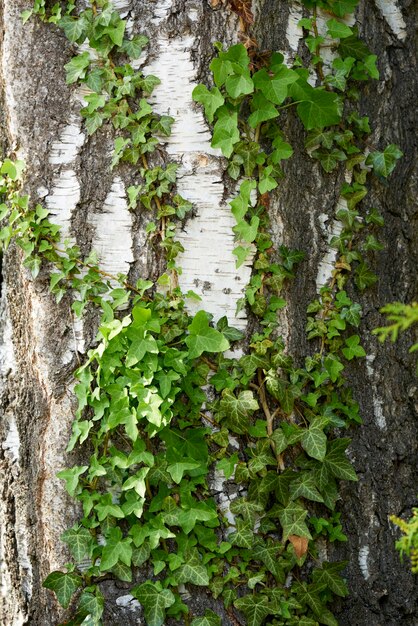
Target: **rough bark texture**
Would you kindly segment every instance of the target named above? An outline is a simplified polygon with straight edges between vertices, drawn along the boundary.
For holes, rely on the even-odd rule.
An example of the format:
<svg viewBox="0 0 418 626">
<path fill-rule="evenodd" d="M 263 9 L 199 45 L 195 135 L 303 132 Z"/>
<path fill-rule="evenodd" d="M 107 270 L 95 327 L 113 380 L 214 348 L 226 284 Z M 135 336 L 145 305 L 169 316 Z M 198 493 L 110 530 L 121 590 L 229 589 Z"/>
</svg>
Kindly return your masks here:
<svg viewBox="0 0 418 626">
<path fill-rule="evenodd" d="M 362 331 L 369 358 L 349 372 L 355 396 L 360 403 L 364 424 L 354 432 L 351 453 L 360 481 L 343 487 L 340 506 L 350 542 L 328 556 L 350 559 L 346 572 L 352 595 L 337 608 L 341 626 L 416 625 L 416 587 L 406 565 L 401 565 L 394 544 L 396 533 L 387 518 L 390 513 L 407 514 L 416 501 L 417 416 L 413 406 L 417 385 L 412 360 L 407 355 L 408 338 L 382 348 L 369 332 L 382 321 L 377 311 L 385 302 L 412 300 L 417 291 L 414 282 L 417 260 L 415 199 L 417 195 L 416 145 L 414 107 L 416 45 L 413 2 L 409 0 L 362 0 L 356 16 L 361 34 L 378 57 L 381 79 L 368 87 L 360 107 L 372 120 L 375 146 L 398 143 L 405 154 L 388 186 L 374 185 L 370 199 L 385 215 L 384 241 L 387 247 L 377 258 L 378 285 L 361 298 L 364 314 Z M 1 317 L 2 323 L 0 361 L 2 381 L 0 438 L 1 528 L 1 589 L 0 622 L 8 626 L 56 624 L 63 616 L 51 594 L 40 587 L 43 577 L 68 559 L 58 537 L 77 515 L 55 473 L 68 462 L 65 452 L 74 407 L 71 374 L 94 333 L 94 320 L 75 325 L 66 300 L 57 306 L 48 293 L 46 275 L 33 282 L 19 264 L 19 253 L 11 248 L 4 266 Z M 114 272 L 130 270 L 132 278 L 158 274 L 158 261 L 145 242 L 143 215 L 128 213 L 124 187 L 132 180 L 128 171 L 109 172 L 110 128 L 87 140 L 78 113 L 82 94 L 65 85 L 64 63 L 71 57 L 71 48 L 58 28 L 34 20 L 23 27 L 18 14 L 30 4 L 27 0 L 0 0 L 2 26 L 1 89 L 5 127 L 1 142 L 24 157 L 28 167 L 27 187 L 35 199 L 40 197 L 55 213 L 66 234 L 76 239 L 83 250 L 98 249 L 105 267 Z M 204 0 L 119 0 L 115 3 L 124 15 L 130 12 L 132 27 L 152 37 L 147 66 L 163 80 L 155 95 L 155 106 L 178 119 L 166 150 L 171 157 L 182 162 L 180 192 L 195 203 L 196 215 L 186 225 L 182 238 L 185 245 L 183 286 L 202 293 L 205 309 L 234 318 L 235 303 L 251 271 L 245 266 L 236 280 L 232 250 L 231 219 L 226 201 L 234 190 L 224 185 L 224 162 L 210 146 L 210 135 L 200 110 L 191 101 L 193 84 L 207 77 L 213 41 L 235 42 L 237 35 L 237 19 L 223 4 Z M 307 306 L 327 270 L 328 241 L 341 178 L 322 175 L 318 165 L 303 153 L 303 131 L 290 114 L 282 120 L 296 150 L 272 204 L 272 220 L 276 242 L 307 251 L 307 258 L 288 294 L 289 304 L 280 322 L 291 353 L 302 359 L 309 350 L 304 333 Z M 298 52 L 300 32 L 295 25 L 304 12 L 298 3 L 258 0 L 253 3 L 256 17 L 255 34 L 261 47 L 284 51 L 290 58 Z M 125 584 L 106 583 L 102 590 L 109 600 L 106 618 L 107 625 L 142 623 L 141 612 Z M 205 595 L 191 600 L 212 607 Z M 245 319 L 232 321 L 244 327 Z"/>
</svg>

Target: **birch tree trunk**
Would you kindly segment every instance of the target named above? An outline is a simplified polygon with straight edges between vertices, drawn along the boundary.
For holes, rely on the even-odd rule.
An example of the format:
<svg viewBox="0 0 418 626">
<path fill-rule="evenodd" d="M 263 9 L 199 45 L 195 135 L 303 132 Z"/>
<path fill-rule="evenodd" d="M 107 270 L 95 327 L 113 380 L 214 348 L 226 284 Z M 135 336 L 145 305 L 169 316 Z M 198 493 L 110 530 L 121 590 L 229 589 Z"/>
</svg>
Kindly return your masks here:
<svg viewBox="0 0 418 626">
<path fill-rule="evenodd" d="M 356 14 L 360 33 L 379 60 L 380 80 L 372 83 L 361 102 L 361 110 L 373 121 L 373 145 L 397 143 L 405 154 L 389 184 L 372 188 L 372 201 L 385 217 L 384 251 L 378 254 L 377 271 L 380 281 L 361 298 L 364 315 L 361 329 L 368 358 L 351 369 L 350 380 L 365 423 L 354 432 L 351 454 L 360 482 L 343 486 L 340 508 L 349 542 L 327 556 L 350 560 L 346 572 L 351 594 L 336 610 L 342 626 L 416 625 L 416 587 L 406 564 L 401 564 L 394 547 L 396 534 L 388 519 L 389 513 L 407 514 L 416 502 L 417 417 L 413 410 L 417 384 L 411 359 L 407 355 L 408 338 L 383 348 L 369 332 L 382 322 L 378 312 L 383 304 L 396 300 L 408 302 L 414 298 L 417 255 L 414 203 L 417 195 L 416 142 L 414 135 L 414 93 L 416 74 L 415 4 L 410 0 L 362 0 Z M 49 293 L 46 273 L 34 282 L 20 264 L 19 252 L 12 247 L 4 259 L 1 310 L 1 422 L 0 426 L 1 508 L 1 591 L 0 622 L 8 626 L 57 624 L 63 613 L 41 582 L 50 571 L 61 567 L 69 559 L 58 537 L 77 519 L 77 513 L 55 473 L 71 462 L 65 452 L 74 410 L 71 375 L 95 334 L 93 318 L 81 325 L 73 320 L 68 299 L 57 305 Z M 84 253 L 96 248 L 104 268 L 112 273 L 129 272 L 131 279 L 158 275 L 158 261 L 146 241 L 143 217 L 129 213 L 125 191 L 131 182 L 131 173 L 123 167 L 112 173 L 108 165 L 112 140 L 110 131 L 100 132 L 88 139 L 79 114 L 83 94 L 66 85 L 63 66 L 71 56 L 70 45 L 57 27 L 34 20 L 23 26 L 19 14 L 30 5 L 28 0 L 0 0 L 2 28 L 1 57 L 2 144 L 27 161 L 27 186 L 34 200 L 43 201 L 66 234 L 77 242 Z M 129 16 L 129 26 L 151 37 L 146 70 L 162 79 L 153 97 L 157 111 L 171 114 L 176 120 L 166 148 L 171 159 L 180 162 L 179 193 L 194 203 L 195 213 L 179 236 L 186 250 L 179 261 L 183 269 L 181 286 L 201 294 L 204 308 L 218 318 L 226 314 L 233 325 L 246 329 L 245 315 L 235 319 L 235 305 L 252 272 L 249 265 L 234 269 L 232 224 L 228 199 L 234 191 L 225 178 L 225 162 L 210 145 L 210 130 L 190 94 L 196 83 L 207 78 L 214 40 L 231 44 L 238 38 L 239 21 L 223 2 L 212 0 L 114 0 L 122 15 Z M 303 152 L 303 129 L 290 115 L 286 122 L 296 153 L 286 167 L 286 176 L 272 200 L 271 215 L 275 241 L 308 253 L 288 296 L 288 305 L 280 320 L 289 351 L 298 359 L 310 352 L 305 337 L 306 307 L 329 276 L 333 260 L 329 242 L 340 181 L 337 176 L 322 174 L 318 165 Z M 301 32 L 296 23 L 303 15 L 301 4 L 285 0 L 254 0 L 255 35 L 261 48 L 281 50 L 290 60 L 299 52 Z M 107 598 L 106 625 L 143 623 L 139 606 L 129 595 L 129 584 L 107 582 L 102 588 Z M 205 607 L 204 595 L 197 600 Z"/>
</svg>

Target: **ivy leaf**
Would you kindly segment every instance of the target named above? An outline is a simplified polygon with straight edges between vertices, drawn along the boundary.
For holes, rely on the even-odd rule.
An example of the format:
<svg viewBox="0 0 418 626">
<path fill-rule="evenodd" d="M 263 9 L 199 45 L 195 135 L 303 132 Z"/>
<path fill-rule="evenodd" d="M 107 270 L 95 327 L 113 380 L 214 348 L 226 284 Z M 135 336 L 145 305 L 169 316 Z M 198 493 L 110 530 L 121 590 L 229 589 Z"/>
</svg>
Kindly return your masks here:
<svg viewBox="0 0 418 626">
<path fill-rule="evenodd" d="M 226 479 L 228 479 L 234 474 L 235 465 L 239 462 L 239 458 L 237 452 L 231 456 L 222 458 L 217 464 L 215 469 L 218 471 L 222 471 Z"/>
<path fill-rule="evenodd" d="M 197 617 L 192 621 L 190 626 L 221 626 L 221 618 L 215 613 L 211 609 L 206 609 L 204 617 Z"/>
<path fill-rule="evenodd" d="M 212 147 L 221 149 L 223 155 L 228 158 L 232 155 L 233 147 L 240 139 L 240 134 L 238 128 L 238 118 L 236 112 L 231 112 L 224 106 L 218 109 L 218 119 L 214 127 L 211 145 Z"/>
<path fill-rule="evenodd" d="M 252 176 L 254 169 L 257 164 L 257 160 L 260 154 L 260 145 L 256 142 L 247 142 L 241 141 L 235 145 L 234 150 L 235 154 L 239 155 L 242 160 L 241 164 L 244 170 L 246 176 Z M 232 207 L 233 200 L 231 204 Z"/>
<path fill-rule="evenodd" d="M 228 349 L 230 345 L 227 339 L 218 331 L 210 327 L 207 315 L 204 311 L 199 311 L 194 317 L 192 322 L 188 327 L 189 335 L 186 337 L 185 341 L 189 348 L 189 357 L 193 359 L 199 356 L 204 352 L 223 352 Z"/>
<path fill-rule="evenodd" d="M 356 268 L 355 281 L 356 286 L 362 291 L 376 283 L 377 279 L 376 274 L 370 270 L 369 266 L 365 262 L 361 262 Z"/>
<path fill-rule="evenodd" d="M 332 5 L 332 12 L 339 17 L 344 17 L 346 14 L 353 13 L 355 9 L 358 4 L 359 0 L 333 0 Z"/>
<path fill-rule="evenodd" d="M 293 150 L 290 144 L 282 140 L 281 137 L 276 137 L 272 143 L 273 148 L 274 146 L 274 150 L 269 157 L 269 161 L 275 164 L 279 163 L 281 160 L 290 158 L 293 154 Z"/>
<path fill-rule="evenodd" d="M 90 63 L 90 56 L 88 52 L 85 52 L 80 55 L 78 55 L 72 58 L 71 61 L 64 66 L 67 72 L 66 76 L 66 80 L 67 84 L 71 84 L 76 82 L 76 81 L 85 77 L 87 69 Z"/>
<path fill-rule="evenodd" d="M 198 462 L 192 461 L 186 462 L 177 462 L 168 466 L 167 470 L 175 483 L 179 485 L 186 471 L 196 469 L 202 465 Z"/>
<path fill-rule="evenodd" d="M 209 578 L 207 569 L 201 562 L 197 549 L 192 549 L 190 555 L 190 557 L 186 563 L 179 568 L 177 575 L 177 582 L 181 584 L 184 583 L 190 583 L 199 586 L 207 587 L 209 584 Z"/>
<path fill-rule="evenodd" d="M 280 576 L 281 565 L 278 556 L 283 550 L 283 545 L 270 539 L 265 542 L 257 544 L 253 547 L 253 552 L 254 558 L 261 561 L 266 566 L 267 570 L 276 576 Z"/>
<path fill-rule="evenodd" d="M 344 597 L 348 595 L 348 591 L 346 583 L 340 576 L 340 572 L 347 566 L 347 562 L 339 562 L 335 563 L 323 563 L 321 569 L 315 569 L 312 575 L 313 581 L 318 585 L 324 585 L 337 595 L 341 597 Z"/>
<path fill-rule="evenodd" d="M 344 59 L 347 57 L 351 57 L 357 60 L 362 61 L 365 57 L 370 56 L 370 50 L 364 42 L 358 38 L 356 34 L 354 34 L 351 36 L 346 38 L 341 41 L 338 47 L 338 51 L 341 57 Z"/>
<path fill-rule="evenodd" d="M 81 562 L 85 557 L 89 555 L 91 550 L 93 541 L 90 531 L 86 528 L 75 525 L 62 534 L 61 539 L 68 544 L 70 550 L 76 562 Z"/>
<path fill-rule="evenodd" d="M 268 598 L 266 596 L 249 594 L 238 599 L 234 602 L 234 606 L 239 610 L 243 612 L 247 620 L 247 626 L 261 626 L 261 625 L 266 617 L 271 614 L 271 609 L 269 606 Z"/>
<path fill-rule="evenodd" d="M 84 32 L 85 32 L 86 24 L 85 20 L 82 17 L 74 18 L 70 16 L 65 16 L 58 21 L 58 26 L 63 29 L 66 36 L 71 42 L 75 42 L 80 39 Z"/>
<path fill-rule="evenodd" d="M 223 391 L 220 406 L 221 414 L 225 416 L 227 419 L 228 424 L 232 431 L 239 434 L 243 434 L 247 431 L 250 424 L 250 417 L 259 407 L 257 400 L 255 399 L 252 391 L 248 390 L 241 391 L 237 398 L 231 390 L 227 389 Z"/>
<path fill-rule="evenodd" d="M 270 119 L 276 118 L 278 114 L 277 110 L 273 104 L 268 100 L 265 97 L 262 93 L 258 92 L 253 98 L 251 103 L 251 107 L 253 111 L 251 115 L 249 116 L 248 121 L 251 127 L 255 129 L 259 124 Z"/>
<path fill-rule="evenodd" d="M 231 98 L 236 99 L 243 95 L 251 94 L 254 90 L 254 85 L 250 75 L 249 71 L 243 71 L 243 73 L 229 75 L 225 82 L 225 87 L 228 94 Z"/>
<path fill-rule="evenodd" d="M 125 39 L 121 47 L 121 51 L 125 52 L 131 59 L 137 59 L 140 57 L 143 48 L 149 41 L 147 37 L 142 35 L 137 35 L 130 39 Z"/>
<path fill-rule="evenodd" d="M 205 113 L 206 117 L 211 124 L 213 121 L 215 112 L 224 104 L 224 98 L 218 88 L 216 86 L 209 91 L 206 86 L 202 85 L 197 85 L 194 89 L 192 93 L 193 100 L 200 103 L 204 105 Z"/>
<path fill-rule="evenodd" d="M 360 337 L 357 335 L 353 335 L 345 340 L 346 347 L 342 349 L 343 354 L 347 360 L 352 360 L 353 358 L 357 358 L 366 356 L 366 353 L 364 349 L 360 344 Z"/>
<path fill-rule="evenodd" d="M 324 466 L 334 477 L 346 480 L 357 481 L 358 479 L 353 467 L 345 455 L 345 450 L 351 440 L 346 438 L 341 438 L 330 442 L 328 442 L 328 450 L 324 460 Z"/>
<path fill-rule="evenodd" d="M 106 539 L 106 543 L 103 547 L 100 565 L 100 571 L 105 571 L 114 567 L 119 560 L 126 565 L 130 566 L 132 555 L 131 538 L 127 538 L 123 539 L 122 530 L 118 527 L 116 527 L 111 529 L 107 538 Z"/>
<path fill-rule="evenodd" d="M 90 467 L 86 466 L 75 466 L 71 468 L 63 470 L 57 473 L 57 477 L 66 481 L 66 488 L 70 496 L 74 497 L 77 489 L 79 485 L 80 476 Z"/>
<path fill-rule="evenodd" d="M 353 32 L 351 28 L 345 24 L 335 19 L 327 20 L 327 27 L 329 35 L 333 38 L 338 39 L 344 39 L 348 37 L 352 36 Z"/>
<path fill-rule="evenodd" d="M 304 520 L 309 512 L 300 505 L 295 502 L 290 502 L 279 514 L 279 518 L 283 529 L 283 542 L 291 535 L 296 535 L 310 539 L 313 539 Z"/>
<path fill-rule="evenodd" d="M 312 88 L 307 84 L 299 81 L 290 86 L 290 92 L 293 99 L 300 102 L 297 107 L 297 111 L 300 118 L 306 129 L 306 130 L 319 129 L 339 123 L 341 116 L 338 96 L 334 93 L 317 88 Z"/>
<path fill-rule="evenodd" d="M 270 76 L 266 69 L 260 70 L 254 74 L 254 84 L 256 88 L 261 90 L 266 99 L 274 104 L 279 105 L 285 100 L 288 94 L 288 85 L 296 82 L 299 78 L 298 74 L 294 71 L 283 65 L 278 68 L 274 75 L 275 76 Z"/>
<path fill-rule="evenodd" d="M 228 539 L 232 544 L 243 548 L 250 549 L 253 547 L 254 539 L 254 534 L 252 526 L 248 523 L 238 519 L 236 523 L 236 531 L 229 535 Z"/>
<path fill-rule="evenodd" d="M 248 243 L 252 243 L 255 239 L 257 235 L 260 219 L 258 216 L 252 216 L 250 224 L 246 220 L 242 220 L 232 228 L 238 240 L 244 241 Z"/>
<path fill-rule="evenodd" d="M 368 155 L 365 163 L 372 166 L 375 173 L 379 176 L 386 178 L 391 174 L 395 167 L 398 160 L 403 156 L 403 152 L 394 144 L 391 144 L 385 148 L 383 152 L 373 152 Z"/>
<path fill-rule="evenodd" d="M 86 616 L 90 616 L 97 622 L 99 621 L 103 613 L 104 607 L 104 598 L 98 587 L 97 587 L 94 594 L 90 591 L 84 590 L 80 597 L 78 605 L 78 610 L 81 614 Z"/>
<path fill-rule="evenodd" d="M 322 430 L 318 428 L 313 428 L 311 427 L 305 431 L 301 439 L 302 446 L 309 456 L 318 460 L 322 462 L 326 454 L 327 438 L 325 434 Z"/>
<path fill-rule="evenodd" d="M 82 578 L 78 575 L 74 573 L 66 573 L 58 571 L 54 571 L 47 577 L 43 583 L 43 587 L 50 589 L 55 592 L 58 600 L 63 608 L 67 608 L 75 591 L 82 585 Z"/>
<path fill-rule="evenodd" d="M 228 340 L 233 341 L 238 341 L 244 338 L 244 333 L 238 329 L 228 325 L 228 321 L 226 316 L 222 316 L 217 323 L 217 328 Z"/>
<path fill-rule="evenodd" d="M 318 502 L 322 502 L 324 501 L 321 495 L 317 489 L 314 478 L 311 473 L 307 472 L 300 472 L 296 479 L 291 482 L 289 486 L 289 490 L 292 500 L 296 500 L 300 497 L 303 497 L 312 501 Z"/>
<path fill-rule="evenodd" d="M 160 583 L 145 582 L 141 585 L 134 587 L 131 591 L 132 595 L 137 598 L 143 607 L 146 621 L 148 626 L 163 626 L 166 614 L 166 609 L 172 606 L 175 602 L 175 595 L 168 589 L 162 590 Z"/>
</svg>

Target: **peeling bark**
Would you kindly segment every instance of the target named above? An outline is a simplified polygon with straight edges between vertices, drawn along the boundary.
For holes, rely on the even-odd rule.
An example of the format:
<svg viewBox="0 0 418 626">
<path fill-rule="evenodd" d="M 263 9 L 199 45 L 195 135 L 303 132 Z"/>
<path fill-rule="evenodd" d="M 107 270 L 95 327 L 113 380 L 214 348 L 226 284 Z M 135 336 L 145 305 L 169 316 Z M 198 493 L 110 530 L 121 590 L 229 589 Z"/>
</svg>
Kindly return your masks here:
<svg viewBox="0 0 418 626">
<path fill-rule="evenodd" d="M 413 626 L 416 622 L 416 585 L 394 549 L 395 532 L 388 520 L 389 513 L 406 514 L 416 502 L 417 452 L 416 380 L 411 357 L 407 356 L 408 338 L 382 348 L 369 332 L 382 322 L 377 310 L 388 301 L 411 301 L 416 293 L 417 240 L 415 201 L 417 190 L 414 83 L 416 75 L 414 5 L 410 0 L 362 2 L 356 15 L 361 35 L 379 58 L 381 80 L 367 88 L 360 106 L 374 124 L 373 144 L 398 143 L 405 154 L 387 188 L 375 184 L 370 199 L 386 218 L 383 237 L 387 248 L 377 256 L 378 284 L 360 299 L 364 312 L 362 331 L 369 358 L 350 370 L 350 380 L 365 423 L 355 431 L 350 453 L 360 478 L 359 484 L 343 486 L 340 505 L 349 539 L 347 546 L 323 548 L 329 558 L 349 558 L 347 573 L 351 596 L 338 607 L 341 626 Z M 57 306 L 48 292 L 48 276 L 43 274 L 34 284 L 20 264 L 19 252 L 11 247 L 6 259 L 1 310 L 2 330 L 0 356 L 1 398 L 0 450 L 1 526 L 0 538 L 1 582 L 0 622 L 8 626 L 56 624 L 63 613 L 40 583 L 50 570 L 69 560 L 58 537 L 78 516 L 55 473 L 71 461 L 65 452 L 74 408 L 71 373 L 81 352 L 95 334 L 94 320 L 87 320 L 82 328 L 73 324 L 68 297 Z M 3 39 L 1 45 L 1 97 L 8 130 L 2 141 L 26 160 L 29 173 L 27 186 L 34 198 L 44 200 L 65 232 L 86 252 L 96 248 L 107 271 L 129 273 L 134 278 L 157 273 L 155 255 L 145 238 L 145 215 L 128 212 L 125 190 L 133 178 L 123 167 L 117 174 L 109 172 L 111 133 L 107 128 L 88 140 L 79 116 L 82 94 L 65 85 L 64 65 L 71 56 L 70 46 L 58 28 L 32 21 L 22 27 L 19 15 L 28 5 L 28 0 L 0 0 Z M 219 317 L 226 314 L 233 324 L 245 328 L 245 317 L 235 318 L 235 306 L 250 275 L 249 265 L 235 271 L 231 217 L 227 201 L 235 191 L 225 179 L 225 161 L 210 146 L 210 130 L 199 107 L 192 103 L 191 92 L 197 82 L 207 79 L 213 41 L 236 42 L 238 27 L 236 16 L 222 6 L 214 11 L 206 0 L 114 0 L 120 12 L 129 18 L 129 28 L 152 36 L 146 72 L 156 74 L 162 81 L 152 100 L 156 109 L 177 119 L 165 148 L 170 158 L 180 163 L 179 193 L 194 203 L 195 215 L 187 221 L 180 238 L 186 250 L 181 259 L 183 289 L 197 291 L 204 300 L 199 306 Z M 339 203 L 341 175 L 325 176 L 303 150 L 303 131 L 290 112 L 282 115 L 283 131 L 291 137 L 296 153 L 285 169 L 285 179 L 273 196 L 271 214 L 274 242 L 306 251 L 307 257 L 295 282 L 288 288 L 288 306 L 281 314 L 281 329 L 289 351 L 300 361 L 310 352 L 305 336 L 306 306 L 329 276 L 332 260 L 329 238 L 336 233 L 335 210 Z M 305 13 L 299 2 L 254 1 L 255 33 L 261 48 L 280 50 L 290 59 L 301 53 L 298 21 Z M 106 625 L 141 623 L 140 610 L 125 584 L 104 583 L 102 590 L 108 599 Z M 190 604 L 216 609 L 227 625 L 231 620 L 205 594 L 195 594 Z M 234 494 L 226 493 L 215 475 L 213 487 L 226 511 Z"/>
</svg>

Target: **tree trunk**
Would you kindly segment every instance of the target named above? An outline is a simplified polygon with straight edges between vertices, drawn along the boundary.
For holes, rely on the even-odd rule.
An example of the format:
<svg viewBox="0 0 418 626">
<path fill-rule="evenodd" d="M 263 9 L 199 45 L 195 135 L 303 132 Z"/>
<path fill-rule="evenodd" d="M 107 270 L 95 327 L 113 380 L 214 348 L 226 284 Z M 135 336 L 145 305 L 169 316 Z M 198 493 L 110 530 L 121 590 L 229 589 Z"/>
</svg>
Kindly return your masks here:
<svg viewBox="0 0 418 626">
<path fill-rule="evenodd" d="M 337 548 L 328 547 L 328 557 L 349 559 L 346 574 L 351 594 L 335 609 L 342 626 L 412 625 L 416 623 L 416 587 L 406 563 L 401 564 L 394 546 L 396 533 L 387 516 L 407 514 L 416 502 L 417 466 L 417 422 L 413 404 L 417 386 L 407 338 L 382 347 L 369 331 L 382 323 L 378 308 L 395 300 L 409 302 L 414 298 L 417 261 L 415 199 L 417 195 L 416 142 L 414 123 L 416 64 L 415 14 L 412 0 L 362 0 L 355 16 L 360 34 L 377 57 L 381 78 L 363 92 L 360 110 L 372 120 L 374 145 L 398 144 L 405 154 L 388 185 L 374 184 L 369 197 L 386 218 L 382 239 L 386 246 L 377 256 L 378 283 L 360 297 L 364 314 L 360 331 L 368 357 L 350 368 L 349 378 L 365 424 L 354 430 L 350 454 L 360 481 L 343 485 L 339 507 L 349 541 Z M 75 460 L 65 452 L 75 408 L 72 375 L 94 336 L 96 320 L 74 321 L 67 297 L 58 306 L 48 291 L 48 277 L 45 271 L 34 282 L 20 263 L 20 252 L 11 246 L 3 262 L 0 368 L 2 421 L 0 427 L 1 506 L 0 563 L 2 599 L 0 621 L 8 626 L 57 624 L 63 614 L 50 592 L 41 587 L 46 574 L 69 561 L 59 537 L 77 518 L 77 510 L 55 473 Z M 129 212 L 125 190 L 133 181 L 127 166 L 110 172 L 108 155 L 113 141 L 110 130 L 100 131 L 88 139 L 79 114 L 83 94 L 65 83 L 64 65 L 71 58 L 71 46 L 58 28 L 35 19 L 22 26 L 20 12 L 28 7 L 28 0 L 0 0 L 2 27 L 1 57 L 4 145 L 27 163 L 27 187 L 33 199 L 47 205 L 62 228 L 84 251 L 98 250 L 103 268 L 112 273 L 127 272 L 132 279 L 158 275 L 158 260 L 145 238 L 145 218 Z M 168 112 L 176 119 L 165 149 L 171 159 L 181 163 L 178 192 L 194 203 L 195 213 L 179 236 L 186 250 L 180 259 L 182 288 L 202 295 L 202 307 L 219 318 L 226 314 L 231 324 L 246 329 L 245 315 L 235 316 L 236 303 L 251 275 L 249 264 L 237 271 L 232 253 L 234 221 L 227 201 L 235 191 L 225 175 L 225 160 L 210 145 L 210 129 L 191 95 L 194 85 L 207 79 L 214 40 L 231 44 L 238 40 L 239 20 L 223 0 L 113 0 L 116 7 L 129 18 L 131 27 L 150 37 L 147 71 L 162 79 L 151 100 L 159 112 Z M 271 198 L 271 217 L 275 243 L 306 251 L 306 258 L 287 296 L 288 305 L 280 319 L 289 352 L 300 360 L 310 351 L 305 337 L 306 307 L 329 276 L 333 259 L 329 241 L 341 179 L 336 174 L 325 175 L 303 150 L 303 128 L 291 115 L 286 122 L 296 153 L 286 166 L 284 180 Z M 296 26 L 304 11 L 296 1 L 254 0 L 254 35 L 261 49 L 281 50 L 291 59 L 300 51 L 301 30 Z M 139 604 L 131 600 L 127 583 L 103 584 L 107 600 L 106 624 L 142 624 Z M 203 593 L 197 602 L 215 608 Z"/>
</svg>

